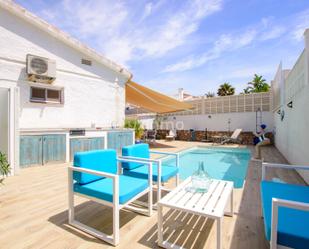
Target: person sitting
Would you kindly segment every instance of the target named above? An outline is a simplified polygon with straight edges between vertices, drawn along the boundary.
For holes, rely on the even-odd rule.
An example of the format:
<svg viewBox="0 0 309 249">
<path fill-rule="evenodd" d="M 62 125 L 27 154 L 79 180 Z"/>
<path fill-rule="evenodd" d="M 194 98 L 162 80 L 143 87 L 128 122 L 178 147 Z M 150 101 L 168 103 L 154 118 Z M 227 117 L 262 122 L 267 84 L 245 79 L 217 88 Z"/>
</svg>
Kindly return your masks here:
<svg viewBox="0 0 309 249">
<path fill-rule="evenodd" d="M 270 139 L 266 137 L 265 136 L 266 132 L 265 130 L 267 126 L 264 124 L 263 124 L 259 127 L 261 128 L 260 132 L 256 133 L 254 133 L 255 137 L 254 141 L 255 145 L 255 150 L 256 154 L 255 159 L 261 159 L 261 146 L 264 146 L 270 144 Z"/>
</svg>

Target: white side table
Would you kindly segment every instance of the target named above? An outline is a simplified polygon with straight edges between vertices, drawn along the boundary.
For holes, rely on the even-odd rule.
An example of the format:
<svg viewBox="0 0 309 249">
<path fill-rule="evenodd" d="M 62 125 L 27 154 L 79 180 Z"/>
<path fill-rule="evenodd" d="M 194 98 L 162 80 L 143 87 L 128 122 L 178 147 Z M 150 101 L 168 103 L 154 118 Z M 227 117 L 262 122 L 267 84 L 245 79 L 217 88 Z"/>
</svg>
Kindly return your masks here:
<svg viewBox="0 0 309 249">
<path fill-rule="evenodd" d="M 191 192 L 187 190 L 192 186 L 191 177 L 189 177 L 176 188 L 169 193 L 158 202 L 158 245 L 164 248 L 183 248 L 163 240 L 163 208 L 166 207 L 173 209 L 182 211 L 196 215 L 207 217 L 216 220 L 217 224 L 217 249 L 222 249 L 222 222 L 224 214 L 231 216 L 233 216 L 233 182 L 212 179 L 208 192 L 204 193 Z M 225 209 L 229 201 L 230 211 L 225 214 Z"/>
</svg>

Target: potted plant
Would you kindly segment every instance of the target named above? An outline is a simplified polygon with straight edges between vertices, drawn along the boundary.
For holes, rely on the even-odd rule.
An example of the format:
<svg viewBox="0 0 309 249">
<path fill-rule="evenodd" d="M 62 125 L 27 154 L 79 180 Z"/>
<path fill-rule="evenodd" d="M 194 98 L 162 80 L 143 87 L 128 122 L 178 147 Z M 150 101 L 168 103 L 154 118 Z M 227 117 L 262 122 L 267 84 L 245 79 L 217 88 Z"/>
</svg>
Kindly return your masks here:
<svg viewBox="0 0 309 249">
<path fill-rule="evenodd" d="M 2 183 L 3 182 L 5 177 L 9 174 L 10 170 L 10 166 L 7 159 L 6 154 L 0 151 L 0 183 Z"/>
<path fill-rule="evenodd" d="M 129 128 L 134 129 L 135 133 L 135 139 L 136 143 L 140 143 L 141 141 L 141 139 L 144 133 L 144 130 L 142 126 L 141 122 L 136 119 L 126 119 L 125 122 L 125 128 Z"/>
</svg>

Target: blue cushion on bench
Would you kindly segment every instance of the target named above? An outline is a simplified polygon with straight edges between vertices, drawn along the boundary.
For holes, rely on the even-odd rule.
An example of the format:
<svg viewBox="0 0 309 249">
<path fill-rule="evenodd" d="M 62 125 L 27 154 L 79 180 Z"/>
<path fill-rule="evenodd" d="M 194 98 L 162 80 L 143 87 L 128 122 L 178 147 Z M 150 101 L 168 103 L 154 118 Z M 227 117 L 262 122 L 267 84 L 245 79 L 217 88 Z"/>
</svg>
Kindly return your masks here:
<svg viewBox="0 0 309 249">
<path fill-rule="evenodd" d="M 124 175 L 129 175 L 129 176 L 141 178 L 148 179 L 148 165 L 146 165 L 130 170 L 128 170 L 124 169 L 123 172 Z M 161 168 L 161 181 L 163 182 L 167 182 L 171 177 L 175 176 L 178 172 L 178 168 L 176 167 L 162 165 Z M 152 172 L 153 176 L 153 181 L 157 181 L 158 177 L 158 168 L 157 164 L 153 164 Z"/>
<path fill-rule="evenodd" d="M 140 144 L 138 144 L 127 146 L 122 148 L 122 156 L 127 156 L 134 157 L 145 158 L 149 159 L 150 158 L 149 145 L 144 143 Z M 123 162 L 121 166 L 125 169 L 131 170 L 142 166 L 144 165 L 140 163 L 127 162 Z"/>
<path fill-rule="evenodd" d="M 110 202 L 113 202 L 113 180 L 110 178 L 105 178 L 86 184 L 80 185 L 82 184 L 74 183 L 74 191 L 85 195 L 90 196 Z M 148 181 L 144 179 L 133 178 L 133 177 L 123 175 L 119 175 L 119 203 L 124 204 L 138 194 L 148 188 Z"/>
<path fill-rule="evenodd" d="M 283 207 L 279 207 L 278 216 L 278 238 L 277 243 L 281 245 L 289 247 L 302 249 L 308 248 L 309 242 L 309 212 L 288 208 Z M 271 220 L 272 198 L 276 198 L 294 201 L 309 203 L 309 187 L 305 186 L 301 186 L 274 182 L 262 181 L 261 184 L 261 191 L 262 207 L 264 219 L 265 232 L 267 240 L 270 240 L 271 234 Z"/>
<path fill-rule="evenodd" d="M 96 151 L 80 152 L 75 154 L 74 158 L 73 167 L 79 167 L 99 171 L 115 174 L 117 173 L 117 165 L 116 150 L 94 150 Z M 74 171 L 73 174 L 73 179 L 77 181 L 80 184 L 86 184 L 103 178 L 103 177 L 95 175 L 84 173 Z"/>
</svg>

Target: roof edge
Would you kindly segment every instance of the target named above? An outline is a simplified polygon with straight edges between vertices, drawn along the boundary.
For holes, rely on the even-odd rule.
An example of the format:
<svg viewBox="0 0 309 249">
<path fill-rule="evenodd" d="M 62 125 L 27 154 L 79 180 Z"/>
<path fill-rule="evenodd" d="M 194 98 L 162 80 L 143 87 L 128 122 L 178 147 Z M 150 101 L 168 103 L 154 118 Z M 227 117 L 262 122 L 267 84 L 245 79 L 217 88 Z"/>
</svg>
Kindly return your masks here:
<svg viewBox="0 0 309 249">
<path fill-rule="evenodd" d="M 0 7 L 19 17 L 40 29 L 71 47 L 85 54 L 112 70 L 116 72 L 121 74 L 129 80 L 133 77 L 132 73 L 129 70 L 100 54 L 93 49 L 85 45 L 65 32 L 55 27 L 21 6 L 10 0 L 0 0 Z"/>
</svg>

